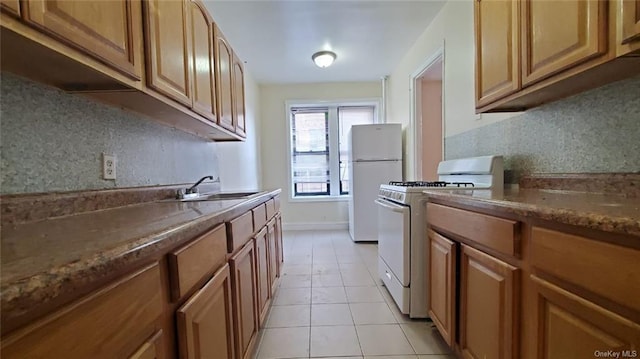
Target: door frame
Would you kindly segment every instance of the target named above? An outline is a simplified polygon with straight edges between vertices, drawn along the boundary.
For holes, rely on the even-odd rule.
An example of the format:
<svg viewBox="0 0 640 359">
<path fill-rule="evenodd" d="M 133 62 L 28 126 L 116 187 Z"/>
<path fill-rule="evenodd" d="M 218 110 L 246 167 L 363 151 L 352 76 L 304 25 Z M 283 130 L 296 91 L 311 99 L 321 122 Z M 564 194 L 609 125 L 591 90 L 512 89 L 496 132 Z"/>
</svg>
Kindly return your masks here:
<svg viewBox="0 0 640 359">
<path fill-rule="evenodd" d="M 422 93 L 421 89 L 420 78 L 433 66 L 438 62 L 442 62 L 442 84 L 441 88 L 442 94 L 442 111 L 441 115 L 442 127 L 442 150 L 443 160 L 445 157 L 445 148 L 444 144 L 445 124 L 445 59 L 444 40 L 443 44 L 437 49 L 411 74 L 410 83 L 410 127 L 413 132 L 413 146 L 407 150 L 413 153 L 414 167 L 413 180 L 420 180 L 422 176 L 422 101 L 421 97 Z"/>
</svg>

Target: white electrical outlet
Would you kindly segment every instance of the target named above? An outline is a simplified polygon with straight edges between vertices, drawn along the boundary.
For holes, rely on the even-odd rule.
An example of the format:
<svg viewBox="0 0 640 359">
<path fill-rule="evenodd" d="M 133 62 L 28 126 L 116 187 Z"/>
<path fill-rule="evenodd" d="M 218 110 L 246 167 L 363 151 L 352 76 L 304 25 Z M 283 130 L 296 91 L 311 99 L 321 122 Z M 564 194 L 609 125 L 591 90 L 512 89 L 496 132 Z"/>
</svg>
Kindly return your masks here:
<svg viewBox="0 0 640 359">
<path fill-rule="evenodd" d="M 110 155 L 103 153 L 103 179 L 108 180 L 115 180 L 116 178 L 116 169 L 117 159 L 115 155 Z"/>
</svg>

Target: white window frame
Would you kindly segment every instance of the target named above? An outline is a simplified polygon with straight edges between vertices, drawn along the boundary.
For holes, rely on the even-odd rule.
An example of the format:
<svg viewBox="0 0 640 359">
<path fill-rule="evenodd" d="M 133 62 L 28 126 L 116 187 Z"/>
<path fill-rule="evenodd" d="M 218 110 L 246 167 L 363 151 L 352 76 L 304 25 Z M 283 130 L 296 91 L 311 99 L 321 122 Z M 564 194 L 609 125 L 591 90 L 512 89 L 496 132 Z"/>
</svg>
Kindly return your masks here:
<svg viewBox="0 0 640 359">
<path fill-rule="evenodd" d="M 342 107 L 374 106 L 374 124 L 381 123 L 380 110 L 381 106 L 381 102 L 379 98 L 366 98 L 368 99 L 328 100 L 289 100 L 285 101 L 285 106 L 287 146 L 287 163 L 289 195 L 289 200 L 293 202 L 316 202 L 339 201 L 348 201 L 349 194 L 340 195 L 339 178 L 339 149 L 338 124 L 337 111 L 333 110 Z M 292 149 L 291 114 L 291 110 L 296 107 L 313 107 L 311 108 L 325 107 L 329 108 L 328 120 L 329 124 L 330 182 L 330 195 L 300 196 L 295 197 L 295 190 L 293 182 L 292 169 L 292 162 L 293 156 Z"/>
</svg>

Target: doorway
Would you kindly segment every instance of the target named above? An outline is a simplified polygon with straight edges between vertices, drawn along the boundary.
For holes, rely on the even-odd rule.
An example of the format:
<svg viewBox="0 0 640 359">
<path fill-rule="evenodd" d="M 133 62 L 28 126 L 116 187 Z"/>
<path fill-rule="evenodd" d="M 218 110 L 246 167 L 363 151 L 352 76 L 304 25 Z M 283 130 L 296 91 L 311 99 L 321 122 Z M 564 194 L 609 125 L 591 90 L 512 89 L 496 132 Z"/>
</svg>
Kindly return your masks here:
<svg viewBox="0 0 640 359">
<path fill-rule="evenodd" d="M 438 163 L 444 159 L 444 145 L 443 140 L 444 136 L 443 105 L 444 52 L 442 47 L 418 69 L 412 77 L 413 96 L 412 100 L 414 128 L 415 157 L 415 180 L 434 181 L 438 179 L 437 170 Z"/>
</svg>

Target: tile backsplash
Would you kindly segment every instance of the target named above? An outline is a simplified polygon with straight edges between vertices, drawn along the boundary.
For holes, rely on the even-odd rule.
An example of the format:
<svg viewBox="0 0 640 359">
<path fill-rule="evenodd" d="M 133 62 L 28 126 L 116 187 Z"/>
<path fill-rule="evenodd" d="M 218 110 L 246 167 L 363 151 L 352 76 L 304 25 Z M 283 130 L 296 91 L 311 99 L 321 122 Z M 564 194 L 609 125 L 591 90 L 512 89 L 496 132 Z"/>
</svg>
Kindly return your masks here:
<svg viewBox="0 0 640 359">
<path fill-rule="evenodd" d="M 70 94 L 2 71 L 0 83 L 0 193 L 7 194 L 80 190 L 161 185 L 193 182 L 205 175 L 218 176 L 218 157 L 215 143 L 158 124 L 135 114 L 96 102 L 83 96 Z M 102 179 L 102 153 L 117 155 L 117 177 L 115 181 Z"/>
<path fill-rule="evenodd" d="M 495 154 L 505 155 L 505 182 L 510 183 L 517 183 L 520 176 L 532 173 L 591 173 L 614 172 L 640 172 L 640 75 L 633 78 L 618 82 L 568 98 L 532 109 L 509 119 L 445 138 L 445 158 L 450 159 Z"/>
</svg>

